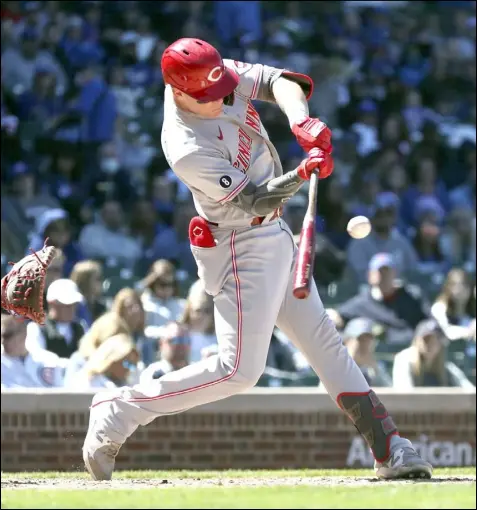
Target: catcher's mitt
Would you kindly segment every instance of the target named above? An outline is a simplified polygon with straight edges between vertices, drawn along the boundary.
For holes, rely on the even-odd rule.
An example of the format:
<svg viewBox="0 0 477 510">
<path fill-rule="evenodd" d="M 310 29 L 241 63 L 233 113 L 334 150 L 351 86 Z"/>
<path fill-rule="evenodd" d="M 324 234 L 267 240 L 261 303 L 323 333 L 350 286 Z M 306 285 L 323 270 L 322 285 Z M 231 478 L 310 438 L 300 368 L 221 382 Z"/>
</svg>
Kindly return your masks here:
<svg viewBox="0 0 477 510">
<path fill-rule="evenodd" d="M 44 323 L 45 319 L 44 304 L 43 300 L 44 294 L 45 277 L 48 267 L 56 254 L 56 247 L 46 245 L 47 239 L 42 250 L 35 252 L 32 249 L 32 254 L 25 257 L 16 263 L 10 263 L 13 267 L 7 275 L 2 278 L 1 283 L 1 305 L 8 313 L 30 319 L 40 324 Z"/>
</svg>

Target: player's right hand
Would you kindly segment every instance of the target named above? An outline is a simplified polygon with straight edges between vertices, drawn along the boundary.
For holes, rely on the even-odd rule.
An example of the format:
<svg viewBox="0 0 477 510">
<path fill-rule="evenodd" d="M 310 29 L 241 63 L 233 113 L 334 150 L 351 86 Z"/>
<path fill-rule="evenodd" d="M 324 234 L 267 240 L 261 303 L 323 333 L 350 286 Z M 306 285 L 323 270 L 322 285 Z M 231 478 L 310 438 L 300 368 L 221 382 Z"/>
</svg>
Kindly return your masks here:
<svg viewBox="0 0 477 510">
<path fill-rule="evenodd" d="M 309 153 L 308 157 L 301 162 L 297 169 L 299 176 L 304 180 L 309 180 L 314 171 L 319 170 L 319 178 L 322 179 L 327 178 L 333 172 L 334 164 L 331 154 L 317 148 L 312 148 Z"/>
</svg>

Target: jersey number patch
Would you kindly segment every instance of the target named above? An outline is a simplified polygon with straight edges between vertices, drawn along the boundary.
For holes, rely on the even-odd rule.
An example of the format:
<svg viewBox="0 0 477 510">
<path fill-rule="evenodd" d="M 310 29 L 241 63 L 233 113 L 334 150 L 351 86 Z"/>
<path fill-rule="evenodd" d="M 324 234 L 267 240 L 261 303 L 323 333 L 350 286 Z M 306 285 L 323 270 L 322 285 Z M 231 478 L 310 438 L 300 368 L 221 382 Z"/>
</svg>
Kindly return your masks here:
<svg viewBox="0 0 477 510">
<path fill-rule="evenodd" d="M 222 188 L 227 189 L 231 187 L 232 181 L 231 177 L 225 175 L 220 178 L 219 182 Z"/>
</svg>

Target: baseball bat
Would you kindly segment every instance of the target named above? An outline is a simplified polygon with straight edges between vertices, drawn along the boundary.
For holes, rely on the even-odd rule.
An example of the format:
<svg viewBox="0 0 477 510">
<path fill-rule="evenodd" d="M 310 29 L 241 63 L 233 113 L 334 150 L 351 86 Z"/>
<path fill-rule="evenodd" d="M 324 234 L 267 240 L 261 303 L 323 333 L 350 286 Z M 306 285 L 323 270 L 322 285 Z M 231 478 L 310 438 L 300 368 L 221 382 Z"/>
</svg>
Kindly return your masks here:
<svg viewBox="0 0 477 510">
<path fill-rule="evenodd" d="M 309 296 L 313 273 L 315 253 L 316 226 L 316 215 L 319 177 L 316 171 L 311 176 L 309 183 L 309 197 L 307 210 L 304 219 L 300 235 L 294 279 L 293 296 L 298 299 L 305 299 Z"/>
</svg>

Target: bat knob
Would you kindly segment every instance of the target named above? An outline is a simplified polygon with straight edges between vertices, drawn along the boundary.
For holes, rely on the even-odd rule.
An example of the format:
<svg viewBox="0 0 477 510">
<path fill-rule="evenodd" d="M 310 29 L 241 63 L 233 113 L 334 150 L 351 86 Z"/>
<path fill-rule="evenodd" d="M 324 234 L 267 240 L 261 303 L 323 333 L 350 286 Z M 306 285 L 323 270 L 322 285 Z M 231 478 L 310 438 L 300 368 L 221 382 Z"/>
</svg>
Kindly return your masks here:
<svg viewBox="0 0 477 510">
<path fill-rule="evenodd" d="M 293 294 L 296 299 L 304 299 L 308 298 L 309 294 L 309 290 L 306 288 L 298 288 L 293 290 Z"/>
</svg>

